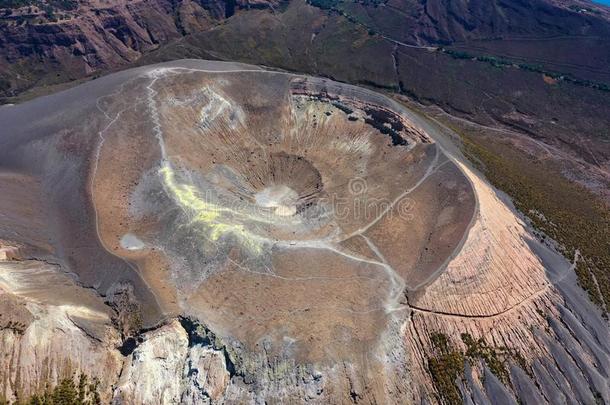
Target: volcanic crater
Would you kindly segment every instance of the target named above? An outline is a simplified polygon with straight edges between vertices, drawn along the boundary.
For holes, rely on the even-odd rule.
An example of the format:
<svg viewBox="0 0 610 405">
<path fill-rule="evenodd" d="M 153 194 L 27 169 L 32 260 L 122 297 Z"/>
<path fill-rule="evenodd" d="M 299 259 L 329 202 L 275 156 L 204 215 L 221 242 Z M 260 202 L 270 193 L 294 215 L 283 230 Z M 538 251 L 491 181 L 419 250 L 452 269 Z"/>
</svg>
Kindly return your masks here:
<svg viewBox="0 0 610 405">
<path fill-rule="evenodd" d="M 576 398 L 581 402 L 610 401 L 607 380 L 610 370 L 607 323 L 576 283 L 577 251 L 572 264 L 556 252 L 553 242 L 538 240 L 518 213 L 462 156 L 449 129 L 374 92 L 329 80 L 225 62 L 182 60 L 112 74 L 47 97 L 0 109 L 0 341 L 0 396 L 15 400 L 77 370 L 99 379 L 104 402 L 120 403 L 353 403 L 444 402 L 442 395 L 461 395 L 478 403 L 544 402 L 544 398 Z"/>
<path fill-rule="evenodd" d="M 97 231 L 103 246 L 116 256 L 135 265 L 154 296 L 162 314 L 182 313 L 199 319 L 220 334 L 237 340 L 252 350 L 265 341 L 271 352 L 309 362 L 361 358 L 374 347 L 391 316 L 408 308 L 405 291 L 419 289 L 438 274 L 465 237 L 477 206 L 472 186 L 462 172 L 424 132 L 394 110 L 389 101 L 327 80 L 252 69 L 212 71 L 179 67 L 157 67 L 124 83 L 115 93 L 98 98 L 97 107 L 110 121 L 101 131 L 90 175 L 90 194 L 97 218 Z M 126 247 L 125 238 L 137 241 Z M 163 288 L 154 285 L 163 277 Z"/>
</svg>

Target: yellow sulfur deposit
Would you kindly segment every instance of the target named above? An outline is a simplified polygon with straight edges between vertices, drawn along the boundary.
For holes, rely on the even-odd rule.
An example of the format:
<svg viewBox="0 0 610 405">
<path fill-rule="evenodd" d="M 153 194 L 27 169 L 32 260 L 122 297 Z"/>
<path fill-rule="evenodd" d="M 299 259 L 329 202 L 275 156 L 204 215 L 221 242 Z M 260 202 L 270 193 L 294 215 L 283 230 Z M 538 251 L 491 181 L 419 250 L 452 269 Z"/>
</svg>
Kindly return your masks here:
<svg viewBox="0 0 610 405">
<path fill-rule="evenodd" d="M 193 185 L 187 184 L 182 184 L 176 181 L 175 174 L 173 170 L 169 164 L 164 164 L 159 171 L 164 186 L 170 195 L 182 209 L 189 213 L 193 218 L 189 224 L 202 226 L 209 240 L 216 242 L 223 236 L 230 235 L 234 236 L 239 241 L 242 246 L 247 248 L 251 253 L 260 254 L 262 251 L 262 245 L 264 240 L 260 237 L 246 230 L 243 225 L 231 223 L 228 220 L 227 216 L 235 217 L 243 217 L 244 214 L 231 209 L 211 203 L 200 197 L 198 191 Z"/>
</svg>

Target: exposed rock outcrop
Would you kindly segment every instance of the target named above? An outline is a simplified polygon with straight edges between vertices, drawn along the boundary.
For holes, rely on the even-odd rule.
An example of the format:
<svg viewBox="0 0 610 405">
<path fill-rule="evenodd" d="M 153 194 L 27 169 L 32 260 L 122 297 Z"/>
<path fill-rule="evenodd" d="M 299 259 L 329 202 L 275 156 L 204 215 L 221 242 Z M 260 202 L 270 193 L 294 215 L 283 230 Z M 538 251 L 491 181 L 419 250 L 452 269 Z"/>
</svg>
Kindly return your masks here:
<svg viewBox="0 0 610 405">
<path fill-rule="evenodd" d="M 201 403 L 208 399 L 213 401 L 217 401 L 222 398 L 229 383 L 230 379 L 230 375 L 226 368 L 224 352 L 200 345 L 196 345 L 190 348 L 185 364 L 183 376 L 187 380 L 188 384 L 186 389 L 183 393 L 181 399 L 182 403 L 190 403 L 194 404 Z"/>
<path fill-rule="evenodd" d="M 115 393 L 115 400 L 121 403 L 131 403 L 135 404 L 160 402 L 161 403 L 179 403 L 181 396 L 180 391 L 183 371 L 188 351 L 188 340 L 186 332 L 177 320 L 172 322 L 142 336 L 143 341 L 128 358 Z"/>
<path fill-rule="evenodd" d="M 20 258 L 20 246 L 12 246 L 8 244 L 4 241 L 0 240 L 0 261 L 17 260 Z"/>
<path fill-rule="evenodd" d="M 24 2 L 23 7 L 0 9 L 0 94 L 12 95 L 31 87 L 32 80 L 47 84 L 54 84 L 80 78 L 101 70 L 113 69 L 136 60 L 145 53 L 189 33 L 204 31 L 241 9 L 273 7 L 279 5 L 279 0 L 149 0 L 100 2 L 92 0 L 81 0 L 73 2 Z"/>
<path fill-rule="evenodd" d="M 97 378 L 100 383 L 99 388 L 104 398 L 108 399 L 111 388 L 120 372 L 123 360 L 116 348 L 120 343 L 120 336 L 112 325 L 109 311 L 99 296 L 92 290 L 79 287 L 66 275 L 60 272 L 59 267 L 36 261 L 0 261 L 0 397 L 11 401 L 25 398 L 44 389 L 47 383 L 53 385 L 61 379 L 76 374 L 84 373 Z"/>
</svg>

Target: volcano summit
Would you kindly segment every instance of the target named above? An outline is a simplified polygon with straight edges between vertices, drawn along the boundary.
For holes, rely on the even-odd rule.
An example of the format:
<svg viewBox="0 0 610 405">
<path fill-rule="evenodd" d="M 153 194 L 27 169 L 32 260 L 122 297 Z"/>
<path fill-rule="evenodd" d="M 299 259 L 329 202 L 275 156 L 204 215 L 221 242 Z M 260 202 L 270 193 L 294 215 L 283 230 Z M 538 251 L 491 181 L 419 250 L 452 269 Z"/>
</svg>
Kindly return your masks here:
<svg viewBox="0 0 610 405">
<path fill-rule="evenodd" d="M 468 165 L 449 141 L 447 132 L 375 92 L 323 79 L 266 70 L 248 65 L 188 60 L 127 70 L 18 106 L 1 107 L 0 118 L 5 124 L 0 137 L 1 243 L 8 259 L 0 262 L 1 303 L 27 322 L 2 334 L 3 395 L 9 399 L 34 392 L 34 388 L 77 369 L 99 379 L 103 398 L 119 403 L 232 402 L 262 401 L 399 402 L 451 397 L 453 390 L 491 401 L 561 397 L 577 392 L 581 399 L 608 398 L 608 331 L 598 313 L 574 284 L 570 263 L 534 237 L 508 204 Z M 453 375 L 453 363 L 435 370 L 434 363 L 454 354 L 460 366 Z M 37 327 L 56 332 L 53 342 L 40 340 Z M 445 378 L 448 391 L 436 396 Z M 596 358 L 589 367 L 580 357 Z"/>
<path fill-rule="evenodd" d="M 159 67 L 121 86 L 118 92 L 99 98 L 98 108 L 112 120 L 101 132 L 91 175 L 91 195 L 96 214 L 98 237 L 107 250 L 127 261 L 137 259 L 151 264 L 142 267 L 148 286 L 163 275 L 168 290 L 150 289 L 163 313 L 186 313 L 238 339 L 251 349 L 265 341 L 271 353 L 312 361 L 363 357 L 378 339 L 390 313 L 405 309 L 401 298 L 405 289 L 421 286 L 438 271 L 464 238 L 476 208 L 472 187 L 460 170 L 424 132 L 392 110 L 388 100 L 324 80 L 251 69 L 218 72 L 178 67 Z M 143 242 L 140 249 L 125 249 L 119 242 L 128 235 Z"/>
</svg>

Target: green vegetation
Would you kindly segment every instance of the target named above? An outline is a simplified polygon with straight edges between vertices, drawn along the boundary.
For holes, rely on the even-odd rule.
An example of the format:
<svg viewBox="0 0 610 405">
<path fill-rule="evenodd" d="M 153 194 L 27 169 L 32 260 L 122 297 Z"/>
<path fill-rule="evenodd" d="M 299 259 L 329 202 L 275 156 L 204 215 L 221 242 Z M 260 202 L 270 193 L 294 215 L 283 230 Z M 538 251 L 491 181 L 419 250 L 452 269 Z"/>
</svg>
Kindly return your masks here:
<svg viewBox="0 0 610 405">
<path fill-rule="evenodd" d="M 48 3 L 53 7 L 60 10 L 73 10 L 77 8 L 79 3 L 75 0 L 49 0 Z"/>
<path fill-rule="evenodd" d="M 509 359 L 515 361 L 527 374 L 532 375 L 531 368 L 519 352 L 503 347 L 490 346 L 482 337 L 476 340 L 468 333 L 462 333 L 461 338 L 466 347 L 465 352 L 451 346 L 448 337 L 441 333 L 435 333 L 430 336 L 434 354 L 428 360 L 428 369 L 439 396 L 438 401 L 444 404 L 463 404 L 461 393 L 455 381 L 464 380 L 464 368 L 466 360 L 475 364 L 480 360 L 483 360 L 492 373 L 505 385 L 510 385 L 510 378 L 507 365 Z"/>
<path fill-rule="evenodd" d="M 506 361 L 509 356 L 510 358 L 510 351 L 504 347 L 492 347 L 487 344 L 483 338 L 479 338 L 478 340 L 474 340 L 470 334 L 466 333 L 461 333 L 461 339 L 467 347 L 466 356 L 471 359 L 482 359 L 493 373 L 506 385 L 510 383 L 508 371 L 506 367 Z"/>
<path fill-rule="evenodd" d="M 610 92 L 610 85 L 604 83 L 596 82 L 589 80 L 579 79 L 567 74 L 549 71 L 539 65 L 523 63 L 518 63 L 492 56 L 481 55 L 481 56 L 473 55 L 463 51 L 448 49 L 442 47 L 437 50 L 456 59 L 473 60 L 487 63 L 499 68 L 504 67 L 515 67 L 525 71 L 540 73 L 557 80 L 568 82 L 579 86 L 592 88 L 603 91 Z"/>
<path fill-rule="evenodd" d="M 428 359 L 428 369 L 436 389 L 440 397 L 438 398 L 441 403 L 452 404 L 462 404 L 462 399 L 460 391 L 455 382 L 459 378 L 463 378 L 464 364 L 465 359 L 463 353 L 455 349 L 450 346 L 446 334 L 435 333 L 430 336 L 434 351 L 434 355 Z"/>
<path fill-rule="evenodd" d="M 317 7 L 324 10 L 334 10 L 339 3 L 339 0 L 308 0 L 308 3 L 315 7 Z"/>
<path fill-rule="evenodd" d="M 48 386 L 43 393 L 33 395 L 29 398 L 11 403 L 0 398 L 0 405 L 88 405 L 101 404 L 101 399 L 98 390 L 99 383 L 97 379 L 89 380 L 88 376 L 81 373 L 76 383 L 74 377 L 66 378 L 62 380 L 52 389 Z"/>
<path fill-rule="evenodd" d="M 576 266 L 576 271 L 580 285 L 588 292 L 592 300 L 606 312 L 605 303 L 610 302 L 610 208 L 589 190 L 564 178 L 558 165 L 552 162 L 535 160 L 513 147 L 499 142 L 491 137 L 481 137 L 462 133 L 463 149 L 468 158 L 476 164 L 494 186 L 504 191 L 511 196 L 517 209 L 524 213 L 539 213 L 529 216 L 535 228 L 541 231 L 559 243 L 563 254 L 569 258 L 575 257 L 576 251 L 580 251 L 581 257 Z"/>
<path fill-rule="evenodd" d="M 349 3 L 342 0 L 307 0 L 307 3 L 322 10 L 331 11 L 343 17 L 348 21 L 362 28 L 367 32 L 370 37 L 379 34 L 378 30 L 365 23 L 361 18 L 350 13 L 345 9 L 345 5 Z M 364 0 L 360 4 L 376 7 L 386 1 L 381 0 Z"/>
<path fill-rule="evenodd" d="M 489 55 L 474 55 L 463 51 L 438 47 L 437 51 L 448 55 L 456 59 L 473 60 L 489 64 L 497 68 L 510 67 L 514 67 L 526 71 L 543 74 L 554 79 L 574 84 L 579 86 L 592 88 L 610 93 L 610 84 L 577 78 L 569 74 L 555 72 L 547 70 L 541 65 L 516 62 Z M 377 28 L 371 26 L 357 16 L 352 14 L 346 6 L 351 2 L 340 0 L 307 0 L 308 4 L 326 11 L 331 11 L 340 14 L 350 22 L 365 28 L 370 35 L 375 35 L 380 34 Z M 359 2 L 362 5 L 375 7 L 385 2 L 381 0 L 364 0 Z"/>
</svg>

